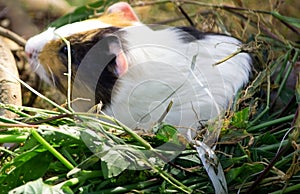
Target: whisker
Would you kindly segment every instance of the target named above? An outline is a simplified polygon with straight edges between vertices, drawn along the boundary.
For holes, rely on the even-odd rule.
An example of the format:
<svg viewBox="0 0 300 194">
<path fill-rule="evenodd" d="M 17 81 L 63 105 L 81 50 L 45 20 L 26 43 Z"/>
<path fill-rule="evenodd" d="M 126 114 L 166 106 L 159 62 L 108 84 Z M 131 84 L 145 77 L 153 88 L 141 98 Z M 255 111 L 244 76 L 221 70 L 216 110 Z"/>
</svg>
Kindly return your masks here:
<svg viewBox="0 0 300 194">
<path fill-rule="evenodd" d="M 51 76 L 53 86 L 56 87 L 55 78 L 54 74 L 49 65 L 47 65 L 49 71 Z"/>
<path fill-rule="evenodd" d="M 41 64 L 39 63 L 35 63 L 32 61 L 31 60 L 30 64 L 32 68 L 33 72 L 37 72 L 37 71 L 39 68 Z"/>
</svg>

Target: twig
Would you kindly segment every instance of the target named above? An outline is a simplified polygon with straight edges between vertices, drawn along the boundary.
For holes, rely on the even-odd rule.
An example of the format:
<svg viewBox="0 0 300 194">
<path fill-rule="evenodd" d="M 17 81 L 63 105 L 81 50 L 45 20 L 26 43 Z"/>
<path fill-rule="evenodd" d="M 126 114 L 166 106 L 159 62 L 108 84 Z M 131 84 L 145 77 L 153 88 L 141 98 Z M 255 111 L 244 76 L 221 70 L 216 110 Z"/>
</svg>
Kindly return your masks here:
<svg viewBox="0 0 300 194">
<path fill-rule="evenodd" d="M 266 26 L 261 23 L 260 22 L 258 26 L 259 28 L 259 29 L 263 31 L 266 34 L 272 38 L 282 43 L 284 42 L 275 34 L 270 31 Z M 247 17 L 242 14 L 229 9 L 230 10 L 225 10 L 227 11 L 245 20 L 245 21 L 249 21 L 251 25 L 256 26 L 257 26 L 257 23 L 256 23 Z"/>
<path fill-rule="evenodd" d="M 193 22 L 189 16 L 183 8 L 178 2 L 175 2 L 175 4 L 179 10 L 189 23 L 191 26 L 195 26 L 194 22 Z"/>
<path fill-rule="evenodd" d="M 40 125 L 35 125 L 27 124 L 23 123 L 25 124 L 21 124 L 7 123 L 0 123 L 0 128 L 38 128 L 39 126 Z"/>
<path fill-rule="evenodd" d="M 288 23 L 282 20 L 280 20 L 281 22 L 294 32 L 299 35 L 300 35 L 300 31 L 296 28 Z"/>
<path fill-rule="evenodd" d="M 71 114 L 63 114 L 55 116 L 48 118 L 32 122 L 28 122 L 28 124 L 33 125 L 41 124 L 44 123 L 59 119 L 67 117 L 72 117 L 75 115 Z"/>
<path fill-rule="evenodd" d="M 17 34 L 11 31 L 0 26 L 0 35 L 10 39 L 12 40 L 18 44 L 23 47 L 26 45 L 26 40 Z"/>
<path fill-rule="evenodd" d="M 171 23 L 176 22 L 182 20 L 183 20 L 186 18 L 182 16 L 180 17 L 169 19 L 163 20 L 156 23 L 157 24 L 158 24 L 162 25 Z M 194 17 L 198 14 L 190 14 L 189 17 L 192 18 L 190 17 Z"/>
</svg>

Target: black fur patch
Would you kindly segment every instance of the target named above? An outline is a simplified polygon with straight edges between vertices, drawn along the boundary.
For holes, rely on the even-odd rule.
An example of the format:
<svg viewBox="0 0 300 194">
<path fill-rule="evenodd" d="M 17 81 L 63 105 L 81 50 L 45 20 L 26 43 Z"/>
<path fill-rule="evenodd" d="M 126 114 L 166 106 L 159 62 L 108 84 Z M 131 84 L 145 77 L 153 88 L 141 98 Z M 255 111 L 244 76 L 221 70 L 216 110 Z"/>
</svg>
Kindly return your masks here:
<svg viewBox="0 0 300 194">
<path fill-rule="evenodd" d="M 200 40 L 205 38 L 205 33 L 199 31 L 193 27 L 187 27 L 184 26 L 180 27 L 176 27 L 174 28 L 182 31 L 185 32 L 181 38 L 184 42 L 191 42 L 196 40 Z"/>
<path fill-rule="evenodd" d="M 211 35 L 217 35 L 228 36 L 228 35 L 220 33 L 208 32 L 202 32 L 193 27 L 189 27 L 183 26 L 181 27 L 175 27 L 175 29 L 183 31 L 181 38 L 184 42 L 191 42 L 197 40 L 205 39 L 206 36 Z"/>
<path fill-rule="evenodd" d="M 112 34 L 120 29 L 119 28 L 113 27 L 103 29 L 99 29 L 86 33 L 76 34 L 66 38 L 70 42 L 71 46 L 71 51 L 72 73 L 72 78 L 75 78 L 78 68 L 85 68 L 81 66 L 82 60 L 89 51 L 94 45 L 100 41 L 104 43 L 103 50 L 99 50 L 99 64 L 92 65 L 95 67 L 105 66 L 100 77 L 94 73 L 92 69 L 87 70 L 84 74 L 80 75 L 87 77 L 81 80 L 89 80 L 83 83 L 88 87 L 92 80 L 90 79 L 98 79 L 95 94 L 95 104 L 97 104 L 101 101 L 105 105 L 111 103 L 111 93 L 118 76 L 115 69 L 116 63 L 116 56 L 115 56 L 108 52 L 109 48 L 110 39 L 106 37 Z M 67 48 L 64 44 L 58 52 L 60 59 L 67 68 Z M 101 57 L 106 58 L 111 58 L 112 60 L 105 64 L 101 64 Z"/>
</svg>

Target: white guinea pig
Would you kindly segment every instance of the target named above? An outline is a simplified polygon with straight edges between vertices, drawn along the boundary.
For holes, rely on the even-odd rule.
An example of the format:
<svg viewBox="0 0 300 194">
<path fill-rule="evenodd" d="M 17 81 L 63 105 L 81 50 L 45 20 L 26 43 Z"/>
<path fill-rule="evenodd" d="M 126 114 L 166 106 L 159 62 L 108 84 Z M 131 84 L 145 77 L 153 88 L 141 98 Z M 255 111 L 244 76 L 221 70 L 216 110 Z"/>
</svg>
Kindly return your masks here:
<svg viewBox="0 0 300 194">
<path fill-rule="evenodd" d="M 113 5 L 100 17 L 70 24 L 57 28 L 51 28 L 29 39 L 25 49 L 29 57 L 30 62 L 33 68 L 41 78 L 57 87 L 65 93 L 68 87 L 66 74 L 68 70 L 68 60 L 71 59 L 72 77 L 72 93 L 73 99 L 89 99 L 89 102 L 77 100 L 73 107 L 77 110 L 82 111 L 89 110 L 92 106 L 101 102 L 103 103 L 102 112 L 115 117 L 129 127 L 148 129 L 159 121 L 163 120 L 178 127 L 183 134 L 187 134 L 187 129 L 197 129 L 200 125 L 217 116 L 226 109 L 238 90 L 249 81 L 252 59 L 248 53 L 243 52 L 233 55 L 241 49 L 242 43 L 235 38 L 221 34 L 200 32 L 191 27 L 171 27 L 151 26 L 141 23 L 131 7 L 126 3 L 121 2 Z M 71 43 L 70 58 L 68 58 L 68 48 L 61 37 L 63 37 Z M 170 110 L 166 109 L 171 103 Z"/>
</svg>

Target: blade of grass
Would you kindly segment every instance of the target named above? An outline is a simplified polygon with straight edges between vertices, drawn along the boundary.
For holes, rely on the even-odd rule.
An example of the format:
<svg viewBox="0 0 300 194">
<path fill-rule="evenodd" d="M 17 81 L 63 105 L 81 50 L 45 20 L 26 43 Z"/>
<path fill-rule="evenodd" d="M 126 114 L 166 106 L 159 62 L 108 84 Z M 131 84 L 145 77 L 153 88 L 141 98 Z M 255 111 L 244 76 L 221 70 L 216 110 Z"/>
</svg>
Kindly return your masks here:
<svg viewBox="0 0 300 194">
<path fill-rule="evenodd" d="M 55 33 L 57 35 L 61 38 L 66 45 L 67 47 L 67 57 L 68 63 L 67 61 L 68 72 L 66 73 L 67 77 L 67 82 L 68 86 L 67 93 L 67 103 L 68 109 L 72 112 L 74 112 L 71 106 L 71 86 L 72 70 L 71 53 L 71 45 L 69 41 L 65 38 L 61 36 L 60 35 Z"/>
<path fill-rule="evenodd" d="M 270 101 L 271 85 L 270 77 L 270 73 L 268 69 L 267 71 L 267 100 L 264 110 L 257 116 L 256 116 L 254 120 L 250 122 L 249 127 L 253 126 L 259 119 L 269 111 L 270 107 L 269 108 Z"/>
<path fill-rule="evenodd" d="M 282 91 L 286 84 L 287 80 L 290 75 L 291 72 L 293 68 L 295 63 L 297 62 L 299 54 L 299 50 L 297 49 L 295 49 L 295 53 L 291 62 L 283 79 L 284 80 L 282 80 L 280 85 L 276 96 L 275 99 L 274 99 L 272 104 L 274 104 L 276 100 L 280 95 Z"/>
<path fill-rule="evenodd" d="M 36 140 L 44 146 L 45 146 L 45 148 L 53 154 L 57 159 L 61 161 L 63 165 L 64 165 L 70 170 L 72 170 L 74 167 L 69 161 L 62 156 L 62 154 L 61 154 L 45 140 L 36 130 L 37 129 L 31 129 L 31 133 Z"/>
<path fill-rule="evenodd" d="M 71 164 L 72 162 L 72 165 L 77 166 L 78 165 L 74 159 L 72 158 L 71 154 L 67 151 L 65 147 L 62 147 L 61 152 L 62 150 L 62 152 L 66 157 L 68 160 L 68 162 L 69 160 Z"/>
<path fill-rule="evenodd" d="M 0 135 L 0 143 L 21 143 L 25 141 L 27 139 L 28 135 Z"/>
<path fill-rule="evenodd" d="M 18 106 L 7 104 L 3 104 L 5 103 L 0 102 L 0 108 L 2 108 L 10 111 L 20 116 L 21 117 L 30 117 L 32 116 L 28 114 L 21 111 L 16 107 Z"/>
<path fill-rule="evenodd" d="M 15 124 L 26 125 L 25 123 L 20 122 L 13 119 L 8 118 L 1 116 L 0 117 L 0 122 L 1 122 L 5 123 L 1 126 L 3 127 L 7 127 L 6 124 L 9 123 Z"/>
<path fill-rule="evenodd" d="M 281 69 L 277 76 L 276 77 L 275 81 L 274 82 L 274 83 L 279 85 L 283 75 L 281 74 L 283 74 L 289 59 L 290 59 L 290 57 L 292 50 L 290 50 L 292 49 L 288 50 L 286 54 L 285 53 L 283 60 L 282 58 L 282 62 L 279 57 L 277 60 L 279 64 L 280 63 L 281 65 Z"/>
<path fill-rule="evenodd" d="M 6 109 L 14 109 L 15 113 L 20 115 L 20 116 L 24 114 L 25 118 L 27 114 L 25 113 L 23 113 L 23 111 L 36 113 L 43 114 L 59 114 L 61 113 L 56 111 L 44 109 L 32 107 L 23 106 L 19 106 L 11 104 L 6 104 L 0 103 L 0 107 Z"/>
<path fill-rule="evenodd" d="M 272 126 L 273 125 L 284 122 L 289 122 L 287 121 L 293 120 L 293 119 L 295 115 L 293 114 L 283 117 L 270 121 L 254 126 L 248 128 L 247 131 L 249 132 L 253 132 L 251 133 L 255 132 L 260 129 Z"/>
<path fill-rule="evenodd" d="M 12 156 L 16 157 L 17 156 L 19 155 L 14 152 L 8 149 L 6 149 L 1 146 L 0 145 L 0 150 L 1 152 L 5 152 Z M 1 157 L 2 155 L 3 154 L 0 155 Z"/>
<path fill-rule="evenodd" d="M 270 194 L 277 194 L 290 193 L 294 191 L 297 193 L 298 190 L 299 192 L 300 188 L 300 184 L 295 184 L 297 185 L 293 185 L 285 188 L 284 189 L 269 193 Z"/>
<path fill-rule="evenodd" d="M 149 166 L 154 170 L 159 173 L 159 175 L 172 185 L 178 189 L 184 192 L 185 193 L 192 193 L 192 189 L 191 189 L 183 184 L 179 181 L 173 177 L 171 176 L 166 172 L 157 167 L 154 166 L 154 169 L 152 165 Z"/>
<path fill-rule="evenodd" d="M 126 126 L 116 119 L 111 117 L 112 121 L 113 121 L 119 125 L 121 127 L 130 135 L 141 144 L 141 145 L 145 147 L 145 149 L 149 150 L 153 150 L 152 146 L 145 140 L 136 133 L 131 129 Z"/>
<path fill-rule="evenodd" d="M 73 186 L 81 182 L 85 182 L 83 181 L 94 178 L 100 177 L 102 176 L 102 172 L 101 171 L 97 171 L 97 170 L 92 171 L 82 170 L 84 171 L 80 171 L 77 175 L 77 177 L 73 178 L 70 179 L 58 184 L 58 185 L 55 186 L 60 187 L 66 187 L 66 186 L 68 187 Z"/>
<path fill-rule="evenodd" d="M 154 185 L 159 184 L 160 181 L 158 179 L 154 178 L 149 180 L 140 182 L 133 184 L 128 185 L 124 185 L 109 189 L 100 190 L 94 193 L 125 193 L 129 192 L 133 190 L 141 189 L 145 189 L 149 187 Z M 157 190 L 156 191 L 157 193 Z"/>
</svg>

